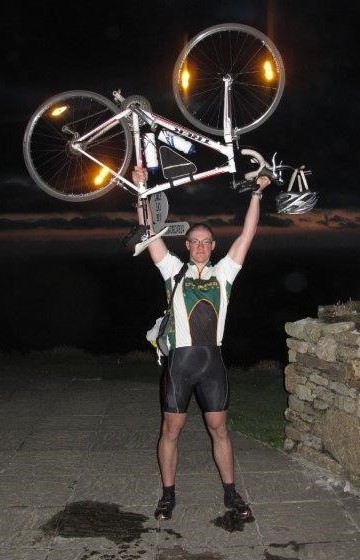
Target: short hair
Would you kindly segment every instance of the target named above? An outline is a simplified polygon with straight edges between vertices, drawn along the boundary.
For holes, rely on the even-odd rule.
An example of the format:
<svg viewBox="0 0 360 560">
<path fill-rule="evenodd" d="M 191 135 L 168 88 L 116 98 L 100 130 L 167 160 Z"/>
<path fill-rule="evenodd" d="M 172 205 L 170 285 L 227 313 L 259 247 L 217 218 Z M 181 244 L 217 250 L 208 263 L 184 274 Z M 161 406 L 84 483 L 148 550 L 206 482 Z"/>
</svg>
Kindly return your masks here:
<svg viewBox="0 0 360 560">
<path fill-rule="evenodd" d="M 212 229 L 208 224 L 200 222 L 200 223 L 193 224 L 187 231 L 186 234 L 186 240 L 189 240 L 190 237 L 193 232 L 198 229 L 204 229 L 208 231 L 213 241 L 214 239 L 214 233 Z"/>
</svg>

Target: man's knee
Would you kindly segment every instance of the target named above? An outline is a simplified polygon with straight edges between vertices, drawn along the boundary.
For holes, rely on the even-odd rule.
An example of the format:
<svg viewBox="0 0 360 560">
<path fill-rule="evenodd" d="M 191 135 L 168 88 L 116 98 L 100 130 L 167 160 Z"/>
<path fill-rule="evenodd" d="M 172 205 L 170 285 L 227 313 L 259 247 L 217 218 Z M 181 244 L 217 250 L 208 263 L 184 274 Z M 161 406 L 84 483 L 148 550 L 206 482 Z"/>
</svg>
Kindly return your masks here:
<svg viewBox="0 0 360 560">
<path fill-rule="evenodd" d="M 162 426 L 162 437 L 173 440 L 177 440 L 181 433 L 186 421 L 186 414 L 165 413 Z"/>
<path fill-rule="evenodd" d="M 212 437 L 216 439 L 224 439 L 229 437 L 229 434 L 227 420 L 227 412 L 220 412 L 218 413 L 206 413 L 205 418 L 207 427 Z"/>
</svg>

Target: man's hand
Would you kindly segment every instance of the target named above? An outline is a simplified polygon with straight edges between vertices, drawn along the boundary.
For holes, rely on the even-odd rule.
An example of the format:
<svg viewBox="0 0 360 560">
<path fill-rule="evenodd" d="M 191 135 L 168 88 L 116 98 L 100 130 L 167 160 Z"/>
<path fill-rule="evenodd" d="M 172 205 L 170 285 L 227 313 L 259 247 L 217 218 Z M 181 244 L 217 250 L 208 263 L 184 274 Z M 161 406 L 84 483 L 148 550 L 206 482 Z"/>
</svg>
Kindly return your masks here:
<svg viewBox="0 0 360 560">
<path fill-rule="evenodd" d="M 132 172 L 132 180 L 138 187 L 141 182 L 143 184 L 147 182 L 148 178 L 148 173 L 147 169 L 140 166 L 135 166 Z"/>
<path fill-rule="evenodd" d="M 261 191 L 262 191 L 271 184 L 271 181 L 267 176 L 261 175 L 257 177 L 256 184 L 260 187 L 256 190 Z"/>
</svg>

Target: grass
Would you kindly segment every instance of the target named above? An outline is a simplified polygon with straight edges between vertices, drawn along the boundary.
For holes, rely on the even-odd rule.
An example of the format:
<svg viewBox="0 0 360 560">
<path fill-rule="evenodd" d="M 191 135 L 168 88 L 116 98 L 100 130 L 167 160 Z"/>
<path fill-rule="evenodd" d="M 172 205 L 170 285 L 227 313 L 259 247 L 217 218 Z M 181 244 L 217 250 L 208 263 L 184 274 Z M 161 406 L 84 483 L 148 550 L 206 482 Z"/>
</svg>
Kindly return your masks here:
<svg viewBox="0 0 360 560">
<path fill-rule="evenodd" d="M 231 395 L 229 412 L 230 428 L 243 433 L 276 448 L 282 448 L 284 439 L 284 412 L 287 405 L 287 394 L 283 385 L 283 372 L 281 366 L 274 362 L 261 362 L 249 369 L 231 368 L 229 374 Z M 94 355 L 69 347 L 59 347 L 50 351 L 32 352 L 24 354 L 0 354 L 1 373 L 13 376 L 27 372 L 31 375 L 45 375 L 51 377 L 92 378 L 134 380 L 154 384 L 158 384 L 162 370 L 156 363 L 154 352 L 134 352 L 124 355 Z"/>
<path fill-rule="evenodd" d="M 282 448 L 285 436 L 284 431 L 285 422 L 284 415 L 288 396 L 283 383 L 283 370 L 279 364 L 263 362 L 248 369 L 232 368 L 229 372 L 231 394 L 229 414 L 231 429 L 244 433 L 275 448 Z"/>
</svg>

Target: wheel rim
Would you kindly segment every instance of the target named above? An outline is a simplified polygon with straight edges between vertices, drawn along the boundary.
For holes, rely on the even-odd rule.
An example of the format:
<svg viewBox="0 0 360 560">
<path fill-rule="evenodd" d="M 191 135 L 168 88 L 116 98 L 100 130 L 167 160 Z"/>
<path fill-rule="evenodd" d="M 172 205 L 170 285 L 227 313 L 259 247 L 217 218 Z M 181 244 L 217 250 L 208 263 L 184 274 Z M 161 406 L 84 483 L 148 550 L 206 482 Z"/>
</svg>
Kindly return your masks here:
<svg viewBox="0 0 360 560">
<path fill-rule="evenodd" d="M 182 113 L 193 125 L 208 133 L 218 135 L 223 135 L 223 98 L 224 86 L 223 79 L 227 74 L 232 77 L 231 108 L 235 132 L 239 134 L 247 132 L 259 126 L 273 113 L 279 102 L 283 91 L 285 80 L 285 72 L 280 53 L 270 39 L 254 28 L 239 24 L 223 24 L 206 29 L 192 39 L 179 55 L 174 71 L 173 80 L 173 88 L 176 101 Z M 188 88 L 184 88 L 182 81 L 184 70 L 189 72 Z"/>
<path fill-rule="evenodd" d="M 55 96 L 42 105 L 30 120 L 24 136 L 24 156 L 28 171 L 38 186 L 52 196 L 65 200 L 78 201 L 100 197 L 114 187 L 116 183 L 113 176 L 106 168 L 119 172 L 125 171 L 130 159 L 131 135 L 126 123 L 119 120 L 113 128 L 85 146 L 87 152 L 102 163 L 103 168 L 74 149 L 74 140 L 107 120 L 119 112 L 118 108 L 108 100 L 100 95 L 87 92 L 74 91 Z"/>
</svg>

